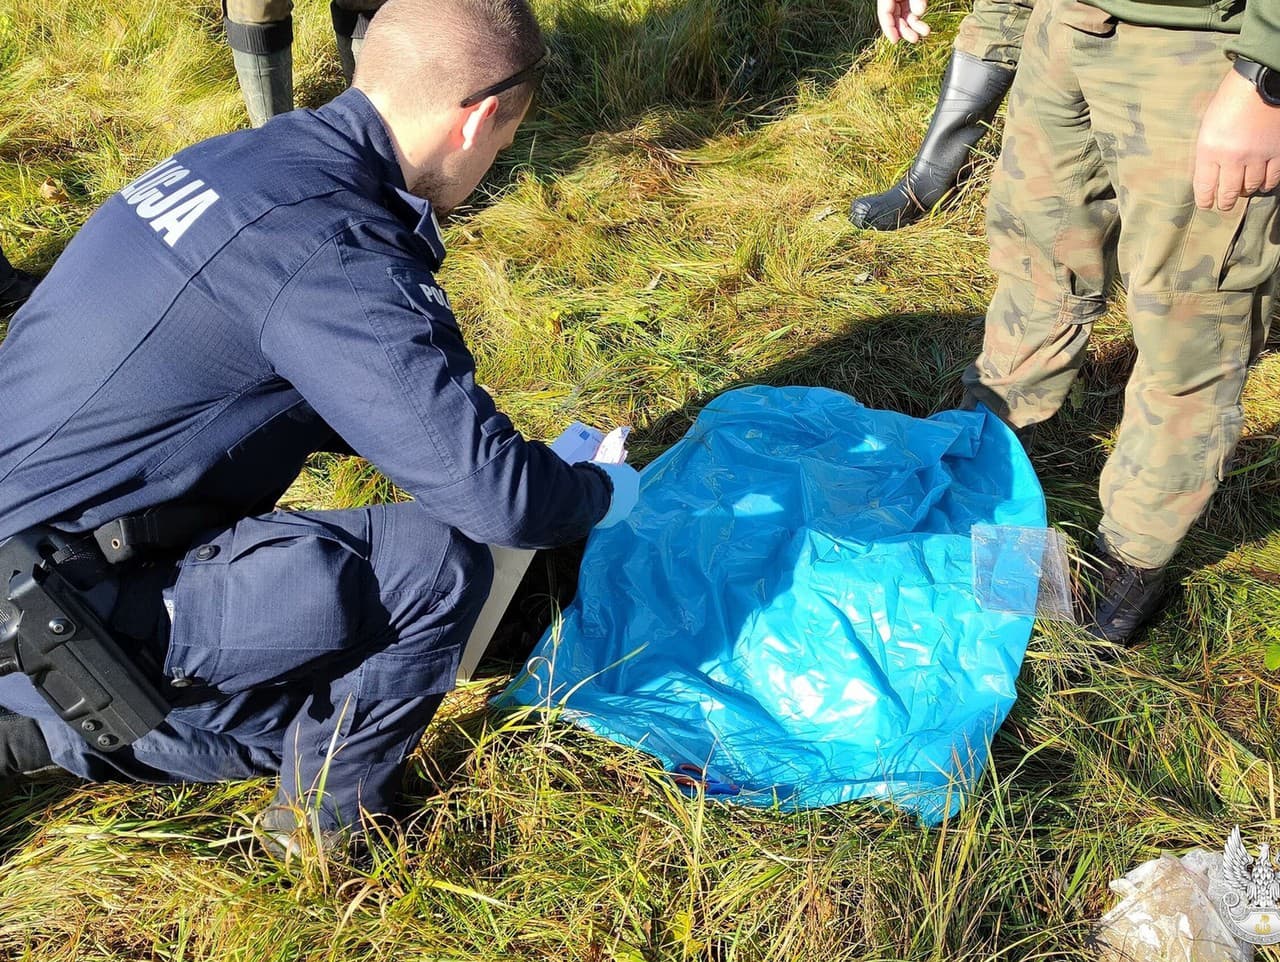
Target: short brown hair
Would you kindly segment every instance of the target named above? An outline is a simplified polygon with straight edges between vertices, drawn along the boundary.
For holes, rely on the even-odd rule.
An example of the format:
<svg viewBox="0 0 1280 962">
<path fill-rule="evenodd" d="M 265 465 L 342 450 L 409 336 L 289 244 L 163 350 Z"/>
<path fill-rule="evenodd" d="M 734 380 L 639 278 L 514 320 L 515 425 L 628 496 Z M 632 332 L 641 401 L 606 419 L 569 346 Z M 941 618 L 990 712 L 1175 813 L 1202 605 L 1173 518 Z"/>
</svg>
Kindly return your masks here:
<svg viewBox="0 0 1280 962">
<path fill-rule="evenodd" d="M 545 40 L 527 0 L 387 0 L 371 22 L 356 67 L 354 85 L 369 93 L 376 92 L 403 110 L 457 106 L 470 95 L 530 67 L 545 54 Z M 502 125 L 523 114 L 533 94 L 530 82 L 497 94 L 500 102 L 497 121 Z"/>
</svg>

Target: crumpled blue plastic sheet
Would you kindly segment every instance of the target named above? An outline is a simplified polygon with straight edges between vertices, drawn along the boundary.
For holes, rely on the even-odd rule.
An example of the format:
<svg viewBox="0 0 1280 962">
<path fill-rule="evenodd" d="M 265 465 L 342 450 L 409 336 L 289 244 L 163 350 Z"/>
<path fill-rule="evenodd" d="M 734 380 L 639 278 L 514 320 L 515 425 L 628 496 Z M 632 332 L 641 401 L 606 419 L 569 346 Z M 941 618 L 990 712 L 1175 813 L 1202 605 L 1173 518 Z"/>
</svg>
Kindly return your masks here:
<svg viewBox="0 0 1280 962">
<path fill-rule="evenodd" d="M 957 809 L 987 761 L 990 739 L 1016 699 L 1015 685 L 1034 619 L 981 609 L 975 600 L 970 531 L 975 524 L 1045 526 L 1044 496 L 1034 472 L 1014 434 L 989 412 L 948 411 L 925 420 L 870 408 L 828 389 L 751 387 L 726 393 L 707 406 L 684 438 L 643 471 L 640 502 L 626 522 L 592 534 L 582 564 L 578 595 L 499 702 L 564 707 L 574 721 L 609 739 L 648 751 L 671 772 L 686 764 L 705 770 L 708 782 L 742 789 L 727 801 L 788 809 L 828 806 L 858 799 L 890 800 L 931 824 Z"/>
</svg>

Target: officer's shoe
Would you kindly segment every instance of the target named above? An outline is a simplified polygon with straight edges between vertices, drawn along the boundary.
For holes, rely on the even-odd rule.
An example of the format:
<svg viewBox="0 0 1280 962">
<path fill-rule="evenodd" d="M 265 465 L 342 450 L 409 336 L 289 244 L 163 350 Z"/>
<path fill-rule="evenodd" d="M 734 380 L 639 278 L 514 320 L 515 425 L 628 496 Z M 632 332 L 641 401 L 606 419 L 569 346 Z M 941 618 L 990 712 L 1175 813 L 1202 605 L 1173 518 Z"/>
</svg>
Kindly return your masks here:
<svg viewBox="0 0 1280 962">
<path fill-rule="evenodd" d="M 894 230 L 917 221 L 936 206 L 957 184 L 963 173 L 971 166 L 971 151 L 986 132 L 1013 80 L 1014 72 L 1006 66 L 988 62 L 954 50 L 943 76 L 941 89 L 934 115 L 918 154 L 908 171 L 897 184 L 881 194 L 856 199 L 851 205 L 850 219 L 857 227 L 880 230 Z"/>
<path fill-rule="evenodd" d="M 1166 606 L 1169 595 L 1169 573 L 1167 568 L 1144 569 L 1126 564 L 1098 545 L 1100 568 L 1091 609 L 1086 615 L 1084 623 L 1087 631 L 1096 638 L 1124 646 L 1133 646 L 1144 627 Z"/>
<path fill-rule="evenodd" d="M 350 841 L 350 833 L 339 829 L 322 829 L 319 823 L 318 813 L 313 809 L 275 804 L 265 809 L 256 820 L 259 840 L 265 850 L 272 856 L 283 861 L 336 854 L 348 848 Z"/>
<path fill-rule="evenodd" d="M 30 297 L 39 281 L 38 277 L 27 272 L 14 268 L 7 280 L 0 280 L 0 318 L 7 318 L 16 312 Z"/>
<path fill-rule="evenodd" d="M 46 741 L 36 721 L 0 708 L 0 784 L 39 773 L 55 766 Z"/>
</svg>

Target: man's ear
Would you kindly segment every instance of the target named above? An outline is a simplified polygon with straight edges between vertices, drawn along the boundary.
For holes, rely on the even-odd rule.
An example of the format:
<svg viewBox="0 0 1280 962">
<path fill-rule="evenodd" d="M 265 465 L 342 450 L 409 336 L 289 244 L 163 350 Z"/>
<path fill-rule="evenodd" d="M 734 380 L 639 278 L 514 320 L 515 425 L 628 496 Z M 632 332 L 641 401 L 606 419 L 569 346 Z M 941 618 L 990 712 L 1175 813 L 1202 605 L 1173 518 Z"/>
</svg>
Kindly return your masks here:
<svg viewBox="0 0 1280 962">
<path fill-rule="evenodd" d="M 481 132 L 491 125 L 498 111 L 499 105 L 498 97 L 490 96 L 469 108 L 462 127 L 462 148 L 466 150 L 471 149 L 475 144 Z"/>
</svg>

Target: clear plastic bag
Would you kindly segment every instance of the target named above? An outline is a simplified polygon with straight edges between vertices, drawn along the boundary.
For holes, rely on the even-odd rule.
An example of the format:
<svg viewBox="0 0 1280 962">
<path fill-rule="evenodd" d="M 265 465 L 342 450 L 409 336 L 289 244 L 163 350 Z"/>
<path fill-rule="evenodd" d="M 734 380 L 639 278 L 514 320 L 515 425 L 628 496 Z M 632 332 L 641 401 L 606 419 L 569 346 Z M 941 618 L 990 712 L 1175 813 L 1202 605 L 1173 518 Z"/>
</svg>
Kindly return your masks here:
<svg viewBox="0 0 1280 962">
<path fill-rule="evenodd" d="M 1222 854 L 1196 849 L 1181 858 L 1165 855 L 1143 864 L 1109 885 L 1123 899 L 1101 919 L 1093 936 L 1101 962 L 1253 962 L 1254 947 L 1233 937 L 1209 898 L 1210 877 L 1221 868 Z"/>
<path fill-rule="evenodd" d="M 979 606 L 985 610 L 1076 623 L 1073 607 L 1066 538 L 1054 528 L 980 524 L 972 528 L 974 590 Z"/>
</svg>

